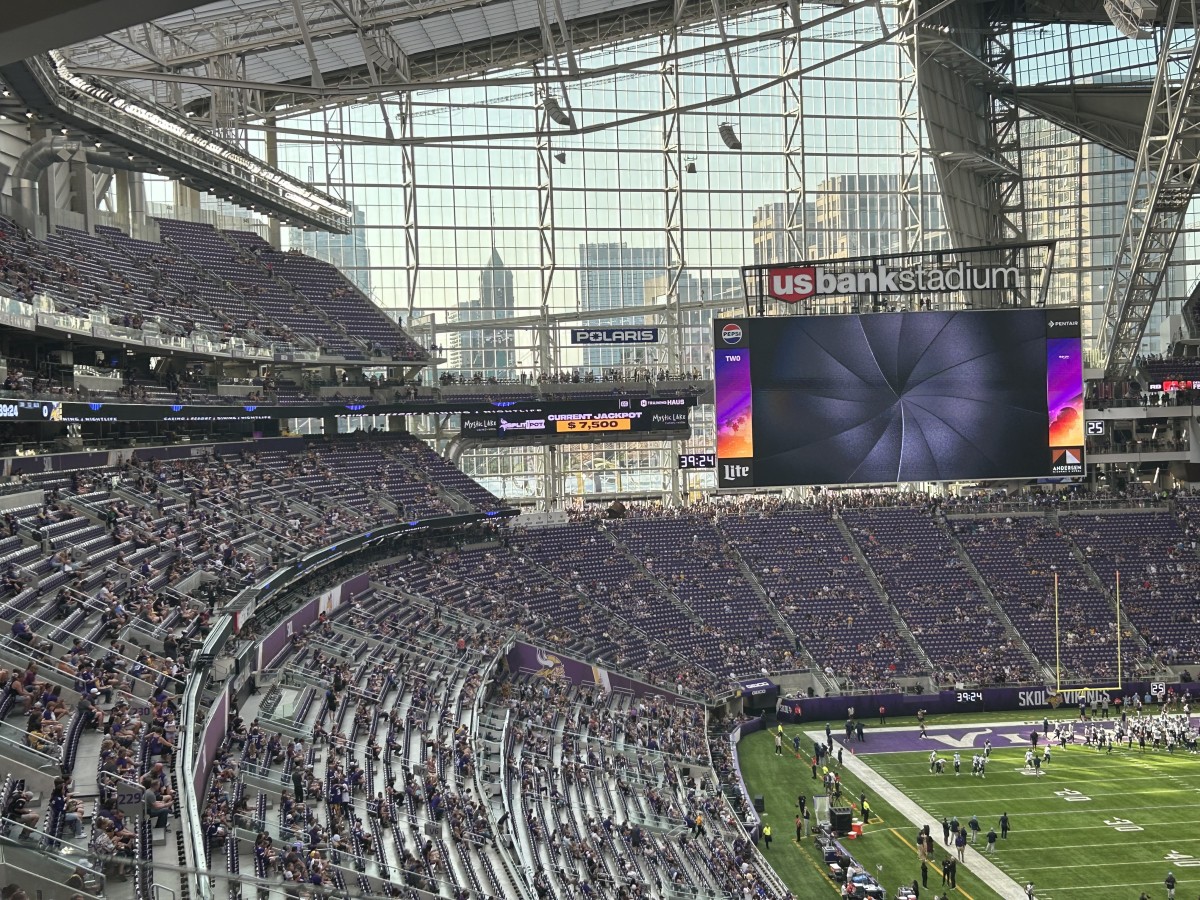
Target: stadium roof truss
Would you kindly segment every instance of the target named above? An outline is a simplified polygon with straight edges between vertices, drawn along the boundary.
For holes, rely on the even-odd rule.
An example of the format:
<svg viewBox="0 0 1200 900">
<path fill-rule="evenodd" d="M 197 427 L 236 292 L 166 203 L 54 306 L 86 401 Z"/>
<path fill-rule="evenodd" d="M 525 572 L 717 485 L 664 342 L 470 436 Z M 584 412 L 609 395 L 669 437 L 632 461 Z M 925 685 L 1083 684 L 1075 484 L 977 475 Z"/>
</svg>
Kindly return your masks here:
<svg viewBox="0 0 1200 900">
<path fill-rule="evenodd" d="M 1109 376 L 1127 376 L 1133 368 L 1151 313 L 1165 278 L 1170 258 L 1200 178 L 1200 39 L 1196 29 L 1178 25 L 1195 21 L 1200 0 L 1171 0 L 1160 39 L 1158 68 L 1150 96 L 1136 160 L 1132 186 L 1103 309 L 1103 332 L 1100 346 L 1105 355 L 1104 368 Z"/>
<path fill-rule="evenodd" d="M 754 0 L 474 0 L 223 0 L 216 3 L 75 44 L 63 51 L 76 73 L 118 79 L 134 90 L 197 115 L 220 119 L 220 91 L 237 94 L 236 116 L 244 120 L 310 112 L 317 107 L 367 100 L 378 94 L 446 86 L 447 80 L 464 79 L 472 85 L 491 83 L 489 73 L 551 61 L 542 73 L 519 81 L 551 83 L 604 74 L 579 70 L 579 53 L 617 42 L 716 22 L 708 52 L 724 50 L 731 69 L 735 58 L 727 51 L 738 42 L 725 33 L 724 20 L 774 4 Z M 867 4 L 853 0 L 828 0 L 819 4 L 836 13 Z M 646 59 L 615 65 L 613 71 L 647 67 Z"/>
</svg>

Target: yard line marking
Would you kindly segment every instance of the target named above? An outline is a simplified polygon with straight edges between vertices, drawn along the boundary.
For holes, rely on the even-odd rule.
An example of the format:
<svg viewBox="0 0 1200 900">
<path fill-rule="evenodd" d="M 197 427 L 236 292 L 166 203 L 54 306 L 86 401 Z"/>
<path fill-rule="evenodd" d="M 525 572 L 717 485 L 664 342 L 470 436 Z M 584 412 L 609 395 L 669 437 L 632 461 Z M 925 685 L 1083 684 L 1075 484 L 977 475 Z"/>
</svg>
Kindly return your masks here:
<svg viewBox="0 0 1200 900">
<path fill-rule="evenodd" d="M 1095 891 L 1101 888 L 1106 889 L 1128 887 L 1140 887 L 1144 888 L 1150 885 L 1146 882 L 1137 882 L 1139 883 L 1107 884 L 1098 886 L 1094 885 L 1088 885 L 1061 887 L 1055 887 L 1053 891 L 1058 892 L 1081 890 Z"/>
<path fill-rule="evenodd" d="M 1052 871 L 1079 868 L 1094 868 L 1098 865 L 1094 863 L 1067 865 L 1021 866 L 1021 871 Z M 1141 861 L 1124 861 L 1104 864 L 1124 867 L 1142 865 L 1160 867 L 1166 866 L 1162 860 L 1145 860 Z M 1093 885 L 1093 889 L 1100 889 L 1108 885 Z"/>
<path fill-rule="evenodd" d="M 1056 851 L 1070 849 L 1103 848 L 1110 850 L 1116 849 L 1117 845 L 1110 843 L 1104 843 L 1100 844 L 1068 845 L 1056 845 L 1052 848 Z M 1138 846 L 1143 846 L 1157 844 L 1168 844 L 1179 843 L 1178 837 L 1169 839 L 1148 841 L 1142 840 L 1138 840 Z M 1021 853 L 1028 852 L 1028 848 L 1016 848 L 1004 850 L 998 846 L 998 852 L 1003 853 Z M 1056 831 L 1066 830 L 1068 829 L 1056 829 Z"/>
</svg>

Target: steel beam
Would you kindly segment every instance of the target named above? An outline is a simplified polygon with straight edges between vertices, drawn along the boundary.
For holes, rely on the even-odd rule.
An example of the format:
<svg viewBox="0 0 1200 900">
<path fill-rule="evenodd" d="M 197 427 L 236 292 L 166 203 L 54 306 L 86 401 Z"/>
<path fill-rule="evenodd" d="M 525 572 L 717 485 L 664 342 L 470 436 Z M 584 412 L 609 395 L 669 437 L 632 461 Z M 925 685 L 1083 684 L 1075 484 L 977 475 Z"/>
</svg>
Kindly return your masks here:
<svg viewBox="0 0 1200 900">
<path fill-rule="evenodd" d="M 557 265 L 556 250 L 554 204 L 554 163 L 552 142 L 552 124 L 544 101 L 547 95 L 544 90 L 534 91 L 535 115 L 537 134 L 535 143 L 538 210 L 540 316 L 549 316 L 553 281 Z M 543 365 L 549 363 L 553 355 L 553 349 L 547 343 L 540 350 Z M 544 329 L 541 339 L 546 342 L 550 340 L 549 329 Z"/>
<path fill-rule="evenodd" d="M 0 66 L 79 41 L 98 39 L 102 36 L 155 18 L 203 5 L 208 0 L 64 0 L 48 4 L 7 2 L 3 6 L 3 20 L 0 24 Z"/>
<path fill-rule="evenodd" d="M 1172 0 L 1161 35 L 1158 67 L 1134 172 L 1134 178 L 1109 285 L 1104 301 L 1100 347 L 1104 355 L 1104 367 L 1108 377 L 1126 377 L 1132 371 L 1156 299 L 1162 287 L 1172 254 L 1200 176 L 1200 160 L 1193 149 L 1200 132 L 1200 38 L 1193 28 L 1177 27 L 1179 21 L 1195 21 L 1199 0 Z"/>
<path fill-rule="evenodd" d="M 295 13 L 295 20 L 305 48 L 312 74 L 312 84 L 314 88 L 324 89 L 324 81 L 312 39 L 308 29 L 304 14 L 300 4 L 300 0 L 292 0 L 292 6 Z"/>
<path fill-rule="evenodd" d="M 414 137 L 415 125 L 413 111 L 413 96 L 410 92 L 397 96 L 398 110 L 399 137 L 403 139 L 397 150 L 401 163 L 401 183 L 404 223 L 406 283 L 408 314 L 412 317 L 416 304 L 420 266 L 420 253 L 417 192 L 418 186 L 415 145 L 408 140 Z M 397 61 L 400 74 L 403 78 L 408 76 L 407 59 L 403 58 Z"/>
<path fill-rule="evenodd" d="M 790 248 L 789 259 L 800 260 L 807 258 L 808 251 L 807 214 L 807 193 L 805 177 L 805 147 L 803 82 L 799 76 L 791 77 L 800 67 L 802 42 L 802 25 L 798 6 L 793 0 L 788 11 L 796 33 L 781 40 L 781 74 L 787 76 L 783 82 L 784 174 L 787 209 L 785 226 Z"/>
<path fill-rule="evenodd" d="M 681 127 L 679 76 L 677 62 L 664 63 L 660 70 L 662 105 L 665 115 L 662 122 L 663 187 L 665 204 L 664 227 L 667 255 L 666 307 L 667 325 L 668 367 L 675 371 L 681 369 L 681 322 L 679 285 L 685 265 L 685 251 L 683 175 L 684 168 Z M 660 38 L 660 48 L 664 55 L 669 55 L 677 49 L 679 41 L 679 25 L 688 0 L 675 0 L 673 27 Z"/>
<path fill-rule="evenodd" d="M 321 90 L 299 80 L 278 82 L 252 81 L 231 85 L 195 72 L 180 71 L 203 62 L 221 50 L 214 49 L 184 64 L 178 57 L 164 56 L 172 71 L 159 71 L 152 67 L 124 65 L 120 60 L 101 61 L 77 52 L 72 58 L 72 68 L 77 74 L 136 81 L 164 81 L 208 87 L 234 87 L 258 90 L 276 99 L 290 96 L 344 101 L 359 98 L 376 90 L 383 92 L 453 88 L 446 80 L 470 75 L 462 85 L 520 86 L 538 83 L 604 78 L 646 68 L 646 61 L 618 63 L 585 70 L 578 68 L 560 73 L 529 74 L 505 76 L 479 74 L 541 60 L 543 52 L 543 35 L 540 30 L 497 37 L 473 44 L 439 48 L 410 56 L 411 79 L 370 83 L 365 66 L 337 72 L 323 72 L 327 87 Z M 581 49 L 661 30 L 669 26 L 671 13 L 655 8 L 619 12 L 608 19 L 570 22 L 562 41 L 576 53 Z M 773 40 L 792 33 L 790 27 L 733 37 L 724 42 L 712 40 L 678 49 L 673 58 L 683 59 Z M 834 21 L 876 0 L 859 0 L 825 13 L 805 25 L 810 28 Z M 725 0 L 725 12 L 728 17 L 755 7 L 758 0 Z M 712 15 L 700 13 L 698 4 L 680 24 L 684 26 L 703 23 Z M 237 40 L 229 42 L 227 52 L 238 53 Z M 276 104 L 273 113 L 281 118 L 288 114 Z M 310 22 L 310 35 L 317 44 L 317 31 Z M 290 46 L 302 42 L 298 34 L 292 35 Z M 371 17 L 361 19 L 362 28 L 370 27 Z M 355 34 L 354 26 L 347 26 L 346 34 Z"/>
</svg>

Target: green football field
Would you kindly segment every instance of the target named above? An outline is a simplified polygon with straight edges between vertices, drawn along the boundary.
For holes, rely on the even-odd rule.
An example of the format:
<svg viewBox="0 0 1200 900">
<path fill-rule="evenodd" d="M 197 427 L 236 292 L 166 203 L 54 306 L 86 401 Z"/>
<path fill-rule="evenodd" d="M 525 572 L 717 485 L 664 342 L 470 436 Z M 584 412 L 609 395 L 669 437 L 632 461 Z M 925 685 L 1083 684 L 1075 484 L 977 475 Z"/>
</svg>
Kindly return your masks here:
<svg viewBox="0 0 1200 900">
<path fill-rule="evenodd" d="M 976 850 L 984 850 L 986 833 L 1006 811 L 1012 828 L 1008 839 L 999 841 L 992 862 L 1019 884 L 1035 883 L 1037 900 L 1137 900 L 1144 890 L 1154 900 L 1166 900 L 1165 877 L 1172 870 L 1178 881 L 1177 900 L 1196 900 L 1200 893 L 1200 757 L 1184 752 L 1140 751 L 1115 750 L 1111 755 L 1078 746 L 1052 752 L 1052 761 L 1039 778 L 1023 770 L 1024 748 L 994 749 L 985 780 L 970 776 L 970 753 L 965 754 L 963 775 L 930 775 L 926 752 L 870 754 L 858 757 L 930 814 L 930 825 L 939 850 L 921 898 L 942 896 L 942 843 L 941 816 L 958 817 L 963 824 L 974 814 L 982 827 Z M 785 726 L 790 740 L 784 757 L 776 757 L 770 733 L 758 732 L 739 743 L 740 762 L 750 793 L 763 795 L 774 834 L 768 858 L 799 898 L 838 895 L 811 840 L 794 841 L 798 793 L 819 790 L 807 762 L 791 754 L 790 735 L 812 726 Z M 845 843 L 857 859 L 879 877 L 890 898 L 899 885 L 920 878 L 915 843 L 916 827 L 868 790 L 873 819 L 861 838 Z M 958 865 L 958 889 L 949 892 L 954 899 L 991 900 L 1000 896 L 969 872 L 969 863 Z M 863 785 L 843 770 L 844 793 L 856 802 Z"/>
</svg>

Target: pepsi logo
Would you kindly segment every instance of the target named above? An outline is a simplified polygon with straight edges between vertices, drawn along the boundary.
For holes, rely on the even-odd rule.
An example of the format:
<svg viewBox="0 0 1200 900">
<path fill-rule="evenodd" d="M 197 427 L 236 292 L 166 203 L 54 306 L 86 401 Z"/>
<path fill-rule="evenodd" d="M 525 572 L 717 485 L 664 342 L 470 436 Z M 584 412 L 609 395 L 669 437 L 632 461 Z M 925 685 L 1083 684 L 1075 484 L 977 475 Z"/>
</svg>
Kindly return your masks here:
<svg viewBox="0 0 1200 900">
<path fill-rule="evenodd" d="M 731 345 L 736 344 L 741 341 L 743 334 L 743 330 L 741 326 L 736 323 L 728 323 L 721 328 L 721 337 L 726 343 Z"/>
</svg>

